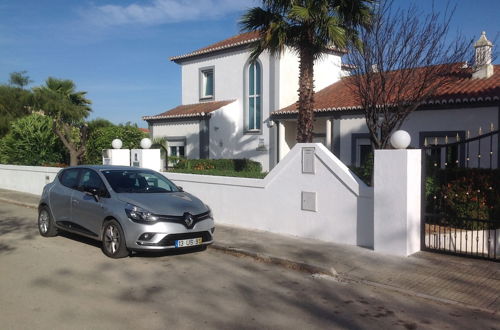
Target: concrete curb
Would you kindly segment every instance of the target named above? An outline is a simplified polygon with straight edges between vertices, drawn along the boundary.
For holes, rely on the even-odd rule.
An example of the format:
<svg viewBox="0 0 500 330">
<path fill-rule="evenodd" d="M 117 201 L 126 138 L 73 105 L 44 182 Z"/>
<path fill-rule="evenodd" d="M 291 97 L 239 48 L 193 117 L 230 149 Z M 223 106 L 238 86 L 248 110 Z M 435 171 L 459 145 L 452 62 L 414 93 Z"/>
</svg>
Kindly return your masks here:
<svg viewBox="0 0 500 330">
<path fill-rule="evenodd" d="M 292 270 L 299 271 L 311 274 L 319 274 L 331 276 L 340 279 L 339 275 L 333 268 L 329 268 L 295 261 L 289 259 L 277 257 L 265 254 L 259 253 L 254 252 L 243 249 L 227 246 L 223 244 L 217 243 L 213 243 L 209 248 L 228 254 L 238 257 L 248 257 L 253 259 L 256 261 L 264 263 L 277 265 Z"/>
<path fill-rule="evenodd" d="M 29 208 L 36 209 L 38 208 L 38 205 L 31 203 L 20 202 L 15 200 L 5 198 L 1 197 L 0 196 L 0 201 L 12 204 Z"/>
<path fill-rule="evenodd" d="M 258 262 L 277 265 L 292 270 L 304 272 L 313 275 L 325 275 L 331 277 L 337 282 L 341 282 L 355 284 L 362 284 L 373 287 L 392 291 L 411 296 L 414 296 L 436 302 L 448 304 L 485 312 L 496 315 L 498 311 L 465 304 L 458 301 L 442 298 L 398 287 L 371 281 L 345 274 L 338 274 L 335 269 L 293 261 L 289 259 L 276 257 L 273 256 L 227 246 L 219 243 L 214 243 L 208 247 L 220 252 L 238 257 L 248 257 Z"/>
</svg>

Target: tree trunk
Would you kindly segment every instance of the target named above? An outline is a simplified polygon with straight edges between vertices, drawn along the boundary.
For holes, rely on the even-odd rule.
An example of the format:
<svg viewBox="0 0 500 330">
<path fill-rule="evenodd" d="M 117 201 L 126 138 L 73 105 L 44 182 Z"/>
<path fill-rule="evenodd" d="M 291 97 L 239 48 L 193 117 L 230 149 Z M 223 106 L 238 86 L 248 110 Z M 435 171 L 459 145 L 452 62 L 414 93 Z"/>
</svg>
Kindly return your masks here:
<svg viewBox="0 0 500 330">
<path fill-rule="evenodd" d="M 298 95 L 299 93 L 298 110 L 297 137 L 297 143 L 303 143 L 312 142 L 313 134 L 313 122 L 314 114 L 313 110 L 314 92 L 314 71 L 313 73 L 314 58 L 311 51 L 307 46 L 300 50 L 299 83 Z"/>
<path fill-rule="evenodd" d="M 79 156 L 77 151 L 75 150 L 69 149 L 70 159 L 70 166 L 74 166 L 78 165 L 79 161 Z"/>
</svg>

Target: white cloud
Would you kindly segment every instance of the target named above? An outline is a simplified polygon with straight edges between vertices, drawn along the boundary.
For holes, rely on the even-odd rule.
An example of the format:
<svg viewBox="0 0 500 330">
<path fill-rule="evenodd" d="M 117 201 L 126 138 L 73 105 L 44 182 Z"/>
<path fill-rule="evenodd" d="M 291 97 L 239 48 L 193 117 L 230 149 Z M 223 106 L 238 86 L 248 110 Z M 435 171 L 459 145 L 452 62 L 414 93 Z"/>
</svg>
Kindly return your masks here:
<svg viewBox="0 0 500 330">
<path fill-rule="evenodd" d="M 246 9 L 257 4 L 256 0 L 153 0 L 146 3 L 140 2 L 124 6 L 118 5 L 111 5 L 93 6 L 83 11 L 82 14 L 86 20 L 95 25 L 108 26 L 114 26 L 131 24 L 150 25 L 156 25 L 195 20 L 210 19 L 217 18 L 230 13 Z"/>
</svg>

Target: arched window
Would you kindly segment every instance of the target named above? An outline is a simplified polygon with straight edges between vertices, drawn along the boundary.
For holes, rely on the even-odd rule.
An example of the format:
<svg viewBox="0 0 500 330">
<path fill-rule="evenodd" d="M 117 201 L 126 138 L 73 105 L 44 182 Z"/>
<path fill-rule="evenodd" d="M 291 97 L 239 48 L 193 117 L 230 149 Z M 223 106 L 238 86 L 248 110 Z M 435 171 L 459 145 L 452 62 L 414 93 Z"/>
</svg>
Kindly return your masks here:
<svg viewBox="0 0 500 330">
<path fill-rule="evenodd" d="M 247 129 L 250 131 L 260 130 L 261 128 L 262 109 L 261 90 L 261 65 L 256 61 L 249 64 L 248 71 L 248 83 L 247 124 Z"/>
</svg>

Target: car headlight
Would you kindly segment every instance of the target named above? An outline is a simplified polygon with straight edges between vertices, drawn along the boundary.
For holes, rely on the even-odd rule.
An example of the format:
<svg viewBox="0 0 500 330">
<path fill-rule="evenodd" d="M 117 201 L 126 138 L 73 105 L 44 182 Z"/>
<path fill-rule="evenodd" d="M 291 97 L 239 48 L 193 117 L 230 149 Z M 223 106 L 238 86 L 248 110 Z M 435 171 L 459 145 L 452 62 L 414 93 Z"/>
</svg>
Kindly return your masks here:
<svg viewBox="0 0 500 330">
<path fill-rule="evenodd" d="M 125 211 L 128 217 L 132 220 L 138 222 L 154 222 L 158 220 L 158 217 L 154 215 L 150 212 L 144 209 L 134 205 L 130 204 L 127 203 L 126 208 L 125 206 Z"/>
<path fill-rule="evenodd" d="M 208 212 L 209 217 L 213 218 L 213 216 L 211 208 L 206 204 L 205 203 L 206 208 L 207 206 Z"/>
</svg>

